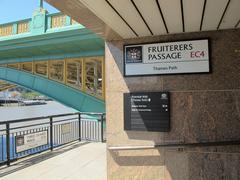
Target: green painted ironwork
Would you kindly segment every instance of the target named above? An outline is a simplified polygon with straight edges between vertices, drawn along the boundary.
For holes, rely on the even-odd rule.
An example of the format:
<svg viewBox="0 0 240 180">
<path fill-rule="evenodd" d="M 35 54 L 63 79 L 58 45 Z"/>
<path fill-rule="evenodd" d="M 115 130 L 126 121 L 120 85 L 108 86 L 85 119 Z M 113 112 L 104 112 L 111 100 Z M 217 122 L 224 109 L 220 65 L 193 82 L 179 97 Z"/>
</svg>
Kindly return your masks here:
<svg viewBox="0 0 240 180">
<path fill-rule="evenodd" d="M 59 32 L 71 30 L 76 29 L 81 29 L 85 28 L 84 26 L 78 23 L 73 23 L 72 24 L 73 20 L 71 17 L 61 14 L 63 13 L 58 13 L 48 14 L 47 10 L 42 7 L 42 0 L 39 0 L 39 8 L 36 9 L 33 14 L 32 18 L 22 20 L 3 24 L 0 24 L 0 42 L 2 41 L 15 39 L 29 37 L 36 35 L 39 35 L 47 33 L 55 32 Z M 29 27 L 29 31 L 27 32 L 18 32 L 17 29 L 18 25 L 23 22 L 27 22 Z M 61 18 L 61 15 L 65 23 L 63 23 L 57 27 L 52 27 L 52 19 L 58 20 L 57 19 L 58 17 Z M 1 34 L 1 29 L 5 27 L 8 26 L 12 27 L 12 31 L 7 34 Z"/>
<path fill-rule="evenodd" d="M 104 54 L 104 41 L 96 35 L 90 31 L 84 28 L 85 29 L 78 29 L 52 33 L 46 33 L 42 35 L 37 35 L 29 37 L 4 41 L 0 42 L 0 64 L 13 63 L 31 61 L 35 61 L 42 60 L 67 58 L 74 57 L 101 56 L 105 55 Z"/>
<path fill-rule="evenodd" d="M 17 85 L 14 85 L 10 83 L 3 81 L 0 80 L 0 92 L 3 91 L 8 90 L 6 89 L 10 89 L 16 86 Z"/>
<path fill-rule="evenodd" d="M 0 79 L 31 89 L 54 99 L 66 105 L 76 109 L 82 112 L 105 112 L 105 105 L 104 101 L 79 90 L 73 88 L 61 83 L 33 74 L 28 73 L 15 69 L 11 69 L 1 65 L 6 64 L 41 61 L 72 58 L 100 56 L 104 56 L 104 40 L 84 27 L 83 25 L 76 23 L 69 17 L 60 13 L 49 14 L 42 6 L 42 0 L 39 0 L 39 7 L 34 12 L 32 18 L 0 25 Z"/>
<path fill-rule="evenodd" d="M 82 112 L 105 112 L 105 104 L 103 100 L 101 100 L 89 95 L 70 87 L 52 80 L 47 79 L 43 77 L 28 73 L 14 69 L 9 68 L 5 67 L 0 67 L 0 79 L 19 85 L 38 92 L 56 100 L 61 103 L 68 106 L 78 110 Z"/>
<path fill-rule="evenodd" d="M 43 8 L 43 0 L 39 0 L 39 7 L 42 8 Z"/>
</svg>

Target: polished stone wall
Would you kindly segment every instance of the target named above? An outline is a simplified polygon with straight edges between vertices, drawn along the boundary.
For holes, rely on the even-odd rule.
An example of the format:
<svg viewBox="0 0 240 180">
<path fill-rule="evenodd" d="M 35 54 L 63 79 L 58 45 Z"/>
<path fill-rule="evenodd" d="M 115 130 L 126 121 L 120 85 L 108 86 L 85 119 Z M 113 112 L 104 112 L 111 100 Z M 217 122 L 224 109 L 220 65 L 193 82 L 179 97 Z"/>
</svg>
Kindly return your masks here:
<svg viewBox="0 0 240 180">
<path fill-rule="evenodd" d="M 226 30 L 222 31 L 216 31 L 196 33 L 191 33 L 134 39 L 122 41 L 117 41 L 107 42 L 105 50 L 106 66 L 106 97 L 107 119 L 107 146 L 114 146 L 139 145 L 148 145 L 160 143 L 188 143 L 214 141 L 221 141 L 240 140 L 240 30 Z M 185 148 L 164 148 L 148 150 L 107 151 L 108 179 L 128 179 L 171 180 L 216 180 L 220 179 L 229 180 L 236 180 L 240 178 L 240 146 L 236 145 L 229 146 Z M 151 42 L 160 42 L 195 39 L 201 38 L 209 38 L 210 42 L 210 53 L 212 72 L 207 74 L 168 75 L 160 76 L 128 77 L 123 77 L 123 44 L 129 44 Z M 123 131 L 123 93 L 132 91 L 170 91 L 171 95 L 171 131 L 166 133 L 150 132 Z"/>
</svg>

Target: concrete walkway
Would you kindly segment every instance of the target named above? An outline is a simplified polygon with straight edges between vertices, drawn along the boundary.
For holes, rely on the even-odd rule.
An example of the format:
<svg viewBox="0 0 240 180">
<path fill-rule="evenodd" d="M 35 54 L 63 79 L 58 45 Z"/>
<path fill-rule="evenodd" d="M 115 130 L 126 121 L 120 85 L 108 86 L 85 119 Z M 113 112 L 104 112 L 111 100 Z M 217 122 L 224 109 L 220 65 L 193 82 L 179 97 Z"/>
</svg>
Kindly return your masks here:
<svg viewBox="0 0 240 180">
<path fill-rule="evenodd" d="M 51 156 L 44 160 L 36 163 L 32 163 L 33 159 L 29 159 L 26 163 L 25 161 L 19 162 L 11 167 L 5 169 L 13 168 L 15 166 L 19 166 L 19 164 L 24 164 L 26 165 L 30 163 L 30 166 L 22 167 L 18 170 L 13 171 L 12 173 L 7 175 L 0 178 L 2 180 L 86 180 L 84 179 L 91 180 L 103 180 L 107 179 L 106 176 L 106 143 L 87 143 L 80 146 L 75 147 L 71 149 L 63 151 L 59 153 L 57 149 L 52 152 L 48 152 L 44 154 L 52 154 L 57 153 L 57 155 Z M 40 156 L 45 156 L 43 155 L 38 155 L 38 160 Z"/>
</svg>

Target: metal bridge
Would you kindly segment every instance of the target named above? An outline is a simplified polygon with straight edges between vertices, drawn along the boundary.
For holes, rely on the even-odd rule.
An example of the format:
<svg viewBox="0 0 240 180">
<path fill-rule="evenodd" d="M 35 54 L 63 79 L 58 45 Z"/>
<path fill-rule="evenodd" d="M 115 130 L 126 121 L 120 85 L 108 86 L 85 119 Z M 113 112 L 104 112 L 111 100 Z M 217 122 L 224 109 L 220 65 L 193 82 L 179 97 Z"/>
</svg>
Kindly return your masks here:
<svg viewBox="0 0 240 180">
<path fill-rule="evenodd" d="M 105 112 L 105 90 L 104 86 L 105 82 L 104 75 L 104 41 L 98 36 L 66 15 L 60 13 L 48 14 L 46 10 L 40 7 L 34 13 L 31 19 L 27 19 L 15 22 L 0 25 L 0 79 L 41 93 L 66 105 L 74 108 L 82 112 Z"/>
<path fill-rule="evenodd" d="M 0 79 L 0 93 L 2 91 L 6 91 L 4 90 L 10 89 L 16 87 L 16 85 L 14 85 L 5 81 L 1 81 Z"/>
</svg>

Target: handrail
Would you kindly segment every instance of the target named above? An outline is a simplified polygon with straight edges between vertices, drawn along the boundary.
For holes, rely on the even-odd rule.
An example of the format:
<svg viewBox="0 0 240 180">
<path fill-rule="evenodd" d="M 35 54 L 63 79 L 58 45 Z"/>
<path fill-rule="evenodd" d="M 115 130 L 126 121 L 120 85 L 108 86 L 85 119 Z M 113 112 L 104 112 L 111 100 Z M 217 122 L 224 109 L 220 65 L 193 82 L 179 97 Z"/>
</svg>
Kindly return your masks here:
<svg viewBox="0 0 240 180">
<path fill-rule="evenodd" d="M 159 144 L 149 145 L 131 146 L 110 146 L 109 145 L 108 150 L 116 151 L 117 150 L 136 150 L 149 149 L 166 148 L 172 147 L 179 148 L 190 147 L 188 148 L 199 147 L 203 147 L 218 146 L 235 145 L 240 145 L 240 140 L 231 140 L 229 141 L 215 141 L 207 142 L 189 143 L 184 143 L 166 144 Z"/>
<path fill-rule="evenodd" d="M 79 112 L 77 112 L 75 113 L 60 114 L 56 115 L 43 116 L 31 118 L 19 119 L 13 120 L 1 121 L 0 124 L 1 125 L 9 123 L 17 123 L 29 121 L 38 120 L 45 119 L 49 119 L 50 117 L 54 118 L 67 116 L 74 115 L 79 115 L 77 114 L 86 115 L 105 115 L 105 113 L 95 113 Z"/>
<path fill-rule="evenodd" d="M 86 114 L 84 115 L 106 115 L 106 113 L 102 112 L 104 113 L 100 113 L 86 112 L 81 112 L 82 115 Z"/>
<path fill-rule="evenodd" d="M 64 114 L 55 115 L 43 116 L 31 118 L 19 119 L 13 120 L 9 120 L 0 122 L 0 125 L 8 123 L 16 123 L 29 121 L 38 120 L 45 119 L 49 119 L 50 117 L 54 118 L 59 117 L 63 117 L 65 116 L 76 115 L 80 113 L 78 112 L 74 113 L 70 113 Z"/>
<path fill-rule="evenodd" d="M 10 130 L 21 129 L 31 127 L 40 126 L 45 125 L 50 123 L 48 122 L 44 123 L 32 124 L 30 125 L 18 127 L 10 128 Z M 62 120 L 54 121 L 53 123 L 55 124 L 60 122 L 64 122 L 74 120 L 78 120 L 78 117 L 74 118 L 71 118 Z"/>
<path fill-rule="evenodd" d="M 13 36 L 21 34 L 29 33 L 32 34 L 32 30 L 34 30 L 31 25 L 31 23 L 35 20 L 32 18 L 26 18 L 28 19 L 24 19 L 16 21 L 9 22 L 1 24 L 0 25 L 0 29 L 2 28 L 9 27 L 10 29 L 7 34 L 3 33 L 5 34 L 0 35 L 0 38 L 8 38 L 9 36 Z M 59 16 L 64 16 L 66 22 L 61 25 L 62 26 L 57 26 L 56 28 L 61 28 L 70 26 L 74 25 L 72 23 L 72 19 L 71 17 L 66 15 L 61 12 L 57 12 L 57 13 L 50 14 L 46 14 L 45 16 L 46 20 L 45 27 L 44 25 L 45 30 L 44 33 L 48 31 L 46 30 L 55 29 L 55 28 L 52 28 L 51 24 L 52 20 L 52 18 Z M 27 30 L 23 32 L 19 32 L 18 30 L 18 26 L 22 23 L 27 23 L 28 25 L 28 26 Z M 14 37 L 12 38 L 18 38 L 18 36 Z M 78 22 L 77 24 L 79 24 Z M 34 36 L 34 33 L 33 34 Z"/>
</svg>

